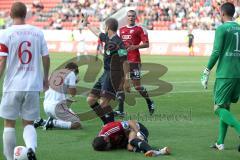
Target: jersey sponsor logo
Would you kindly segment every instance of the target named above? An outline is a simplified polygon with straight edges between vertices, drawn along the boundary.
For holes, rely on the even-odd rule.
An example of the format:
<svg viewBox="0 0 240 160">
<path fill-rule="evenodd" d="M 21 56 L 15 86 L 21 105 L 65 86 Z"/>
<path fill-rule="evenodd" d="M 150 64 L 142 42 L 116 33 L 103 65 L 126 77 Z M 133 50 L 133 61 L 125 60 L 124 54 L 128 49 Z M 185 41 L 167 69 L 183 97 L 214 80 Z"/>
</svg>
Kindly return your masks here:
<svg viewBox="0 0 240 160">
<path fill-rule="evenodd" d="M 0 52 L 3 52 L 8 54 L 8 47 L 4 44 L 0 43 Z"/>
<path fill-rule="evenodd" d="M 132 38 L 132 36 L 130 35 L 122 35 L 122 39 L 124 40 L 128 40 Z"/>
</svg>

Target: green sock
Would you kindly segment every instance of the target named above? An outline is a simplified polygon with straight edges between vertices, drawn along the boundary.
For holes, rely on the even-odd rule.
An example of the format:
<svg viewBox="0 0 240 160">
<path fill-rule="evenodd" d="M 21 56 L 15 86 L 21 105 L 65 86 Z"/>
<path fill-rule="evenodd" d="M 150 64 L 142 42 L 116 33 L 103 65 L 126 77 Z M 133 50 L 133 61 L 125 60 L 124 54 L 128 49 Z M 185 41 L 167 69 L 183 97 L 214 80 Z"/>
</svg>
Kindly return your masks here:
<svg viewBox="0 0 240 160">
<path fill-rule="evenodd" d="M 236 130 L 238 135 L 240 136 L 240 124 L 230 112 L 224 108 L 218 108 L 215 112 L 215 114 L 219 116 L 220 120 L 221 120 L 228 125 L 232 127 Z"/>
<path fill-rule="evenodd" d="M 218 137 L 217 144 L 224 144 L 224 142 L 226 135 L 228 127 L 228 123 L 227 125 L 224 121 L 220 120 L 219 128 L 219 132 Z"/>
</svg>

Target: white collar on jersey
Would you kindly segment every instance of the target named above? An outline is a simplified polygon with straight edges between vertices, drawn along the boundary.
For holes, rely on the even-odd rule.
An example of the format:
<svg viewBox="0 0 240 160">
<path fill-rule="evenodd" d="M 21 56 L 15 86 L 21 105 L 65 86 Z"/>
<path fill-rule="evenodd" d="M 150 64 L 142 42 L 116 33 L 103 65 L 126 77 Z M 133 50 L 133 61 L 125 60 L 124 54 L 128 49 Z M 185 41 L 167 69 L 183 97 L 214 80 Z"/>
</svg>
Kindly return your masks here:
<svg viewBox="0 0 240 160">
<path fill-rule="evenodd" d="M 229 21 L 223 22 L 226 23 L 236 22 L 233 20 Z"/>
<path fill-rule="evenodd" d="M 132 26 L 128 25 L 125 26 L 128 28 L 132 28 L 138 25 L 136 25 L 136 24 Z"/>
</svg>

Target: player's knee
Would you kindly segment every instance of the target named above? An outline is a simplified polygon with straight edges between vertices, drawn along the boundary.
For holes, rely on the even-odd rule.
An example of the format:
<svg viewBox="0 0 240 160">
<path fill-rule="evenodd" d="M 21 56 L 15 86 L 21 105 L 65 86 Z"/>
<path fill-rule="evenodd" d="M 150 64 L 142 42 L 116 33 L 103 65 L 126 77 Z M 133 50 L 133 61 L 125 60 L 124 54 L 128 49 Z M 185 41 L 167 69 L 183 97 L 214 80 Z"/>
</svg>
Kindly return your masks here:
<svg viewBox="0 0 240 160">
<path fill-rule="evenodd" d="M 89 105 L 93 105 L 97 102 L 97 98 L 96 98 L 92 96 L 88 96 L 87 99 L 87 101 Z"/>
<path fill-rule="evenodd" d="M 135 90 L 140 91 L 144 91 L 146 89 L 142 86 L 134 86 L 135 88 Z"/>
<path fill-rule="evenodd" d="M 124 101 L 125 99 L 125 95 L 123 91 L 119 92 L 118 91 L 116 96 L 119 101 Z"/>
<path fill-rule="evenodd" d="M 22 123 L 24 127 L 28 125 L 33 125 L 33 121 L 23 120 L 22 119 Z"/>
<path fill-rule="evenodd" d="M 109 104 L 109 100 L 105 98 L 104 99 L 100 99 L 100 106 L 104 108 L 108 106 Z"/>
<path fill-rule="evenodd" d="M 15 128 L 16 121 L 15 120 L 11 120 L 5 119 L 4 122 L 4 127 Z"/>
</svg>

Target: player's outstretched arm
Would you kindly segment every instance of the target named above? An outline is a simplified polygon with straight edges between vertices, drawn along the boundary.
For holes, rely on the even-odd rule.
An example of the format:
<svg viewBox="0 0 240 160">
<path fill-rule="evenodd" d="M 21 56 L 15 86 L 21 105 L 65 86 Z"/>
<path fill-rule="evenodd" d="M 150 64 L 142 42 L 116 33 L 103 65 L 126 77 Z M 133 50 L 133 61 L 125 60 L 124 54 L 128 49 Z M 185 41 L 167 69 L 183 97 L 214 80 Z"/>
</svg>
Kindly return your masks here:
<svg viewBox="0 0 240 160">
<path fill-rule="evenodd" d="M 208 81 L 211 69 L 212 69 L 218 60 L 220 55 L 222 52 L 223 45 L 224 41 L 224 37 L 225 31 L 222 27 L 221 25 L 220 27 L 218 27 L 215 33 L 214 43 L 213 50 L 208 63 L 207 68 L 204 69 L 201 79 L 201 84 L 203 85 L 204 89 L 207 89 L 208 85 Z"/>
<path fill-rule="evenodd" d="M 50 61 L 49 55 L 44 55 L 46 56 L 42 56 L 43 69 L 44 73 L 43 86 L 44 84 L 43 88 L 44 86 L 44 91 L 45 91 L 49 88 L 48 77 L 49 75 Z"/>
</svg>

